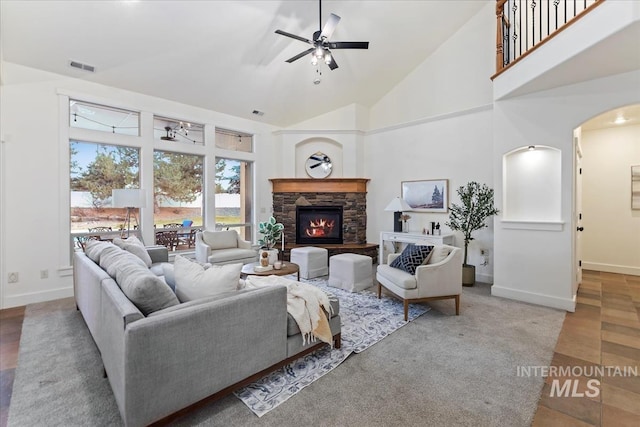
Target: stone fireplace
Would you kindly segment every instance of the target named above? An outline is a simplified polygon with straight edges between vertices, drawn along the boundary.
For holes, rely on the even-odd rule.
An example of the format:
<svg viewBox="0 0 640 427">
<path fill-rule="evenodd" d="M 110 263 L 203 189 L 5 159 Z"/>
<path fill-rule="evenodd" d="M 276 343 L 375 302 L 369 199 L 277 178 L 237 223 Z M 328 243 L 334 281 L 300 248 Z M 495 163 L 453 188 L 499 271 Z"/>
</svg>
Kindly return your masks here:
<svg viewBox="0 0 640 427">
<path fill-rule="evenodd" d="M 318 246 L 328 248 L 330 255 L 347 252 L 359 253 L 371 256 L 377 263 L 377 244 L 370 244 L 366 242 L 367 219 L 366 208 L 366 188 L 368 179 L 360 178 L 310 179 L 270 179 L 273 186 L 273 216 L 284 225 L 285 249 L 285 259 L 288 259 L 288 253 L 291 248 L 298 246 Z M 312 211 L 318 208 L 333 208 L 342 209 L 342 243 L 305 240 L 299 244 L 299 224 L 297 224 L 297 213 L 300 207 L 304 211 Z"/>
<path fill-rule="evenodd" d="M 343 211 L 341 206 L 297 206 L 296 211 L 296 244 L 343 244 Z"/>
</svg>

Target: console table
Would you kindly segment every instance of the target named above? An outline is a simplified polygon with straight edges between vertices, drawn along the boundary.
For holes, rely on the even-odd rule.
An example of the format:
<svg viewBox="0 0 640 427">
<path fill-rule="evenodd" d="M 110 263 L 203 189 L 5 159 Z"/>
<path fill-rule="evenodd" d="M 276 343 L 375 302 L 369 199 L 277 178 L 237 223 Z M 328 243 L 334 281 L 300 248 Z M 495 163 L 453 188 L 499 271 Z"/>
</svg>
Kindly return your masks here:
<svg viewBox="0 0 640 427">
<path fill-rule="evenodd" d="M 454 233 L 443 233 L 440 235 L 435 235 L 416 233 L 393 232 L 383 231 L 380 235 L 379 255 L 378 259 L 380 264 L 386 263 L 388 253 L 397 253 L 405 246 L 410 243 L 422 243 L 427 242 L 434 245 L 441 245 L 445 244 L 454 246 Z M 385 242 L 389 242 L 393 243 L 393 252 L 385 252 Z"/>
</svg>

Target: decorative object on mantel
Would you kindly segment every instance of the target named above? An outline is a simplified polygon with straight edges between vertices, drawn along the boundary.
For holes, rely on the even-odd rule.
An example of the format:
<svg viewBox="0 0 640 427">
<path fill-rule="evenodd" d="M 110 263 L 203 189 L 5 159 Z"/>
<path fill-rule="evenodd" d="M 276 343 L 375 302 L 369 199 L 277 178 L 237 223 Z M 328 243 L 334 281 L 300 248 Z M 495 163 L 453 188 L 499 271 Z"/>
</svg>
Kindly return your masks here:
<svg viewBox="0 0 640 427">
<path fill-rule="evenodd" d="M 330 158 L 325 154 L 321 152 L 317 152 L 311 155 L 310 155 L 305 164 L 305 169 L 308 175 L 312 178 L 326 178 L 331 174 L 332 170 L 332 163 Z"/>
<path fill-rule="evenodd" d="M 450 208 L 449 222 L 444 223 L 455 231 L 461 231 L 464 235 L 463 285 L 472 287 L 475 282 L 475 266 L 467 263 L 468 244 L 473 239 L 472 232 L 487 227 L 486 219 L 499 213 L 499 210 L 494 207 L 494 190 L 490 188 L 485 184 L 480 184 L 472 181 L 458 188 L 457 192 L 460 198 L 461 205 L 452 204 Z"/>
<path fill-rule="evenodd" d="M 411 211 L 411 206 L 403 199 L 399 197 L 393 198 L 384 210 L 387 211 L 394 211 L 394 232 L 402 232 L 402 211 Z"/>
<path fill-rule="evenodd" d="M 263 257 L 262 252 L 268 252 L 268 265 L 273 265 L 278 259 L 278 249 L 273 247 L 281 240 L 283 251 L 284 253 L 284 238 L 283 231 L 285 226 L 281 223 L 277 222 L 275 218 L 271 216 L 268 221 L 262 222 L 259 223 L 258 232 L 264 236 L 258 240 L 258 243 L 261 247 L 260 256 Z"/>
</svg>

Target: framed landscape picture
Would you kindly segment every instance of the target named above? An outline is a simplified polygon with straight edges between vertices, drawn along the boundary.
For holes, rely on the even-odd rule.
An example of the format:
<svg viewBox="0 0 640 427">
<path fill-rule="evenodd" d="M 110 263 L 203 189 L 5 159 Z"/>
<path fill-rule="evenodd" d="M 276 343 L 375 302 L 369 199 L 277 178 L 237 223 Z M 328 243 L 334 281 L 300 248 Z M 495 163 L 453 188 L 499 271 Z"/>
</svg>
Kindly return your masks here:
<svg viewBox="0 0 640 427">
<path fill-rule="evenodd" d="M 632 201 L 632 209 L 636 210 L 640 209 L 640 165 L 631 167 L 631 187 L 632 195 L 631 193 Z"/>
<path fill-rule="evenodd" d="M 402 197 L 415 212 L 437 212 L 446 213 L 448 210 L 448 179 L 440 179 L 436 180 L 402 181 Z"/>
</svg>

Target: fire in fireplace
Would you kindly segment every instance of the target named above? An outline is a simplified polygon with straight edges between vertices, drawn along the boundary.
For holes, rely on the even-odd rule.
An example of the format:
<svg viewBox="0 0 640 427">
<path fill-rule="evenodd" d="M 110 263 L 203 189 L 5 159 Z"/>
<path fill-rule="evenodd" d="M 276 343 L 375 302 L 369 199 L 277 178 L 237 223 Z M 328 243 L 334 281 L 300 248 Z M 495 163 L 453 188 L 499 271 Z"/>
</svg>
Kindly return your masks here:
<svg viewBox="0 0 640 427">
<path fill-rule="evenodd" d="M 343 244 L 343 229 L 342 225 L 343 219 L 343 211 L 341 206 L 298 206 L 296 210 L 296 244 Z"/>
</svg>

